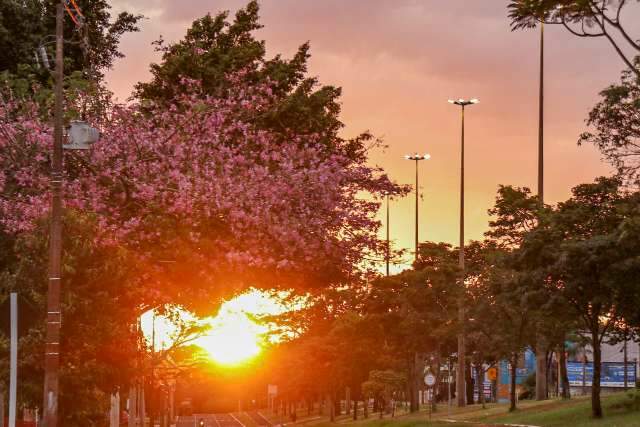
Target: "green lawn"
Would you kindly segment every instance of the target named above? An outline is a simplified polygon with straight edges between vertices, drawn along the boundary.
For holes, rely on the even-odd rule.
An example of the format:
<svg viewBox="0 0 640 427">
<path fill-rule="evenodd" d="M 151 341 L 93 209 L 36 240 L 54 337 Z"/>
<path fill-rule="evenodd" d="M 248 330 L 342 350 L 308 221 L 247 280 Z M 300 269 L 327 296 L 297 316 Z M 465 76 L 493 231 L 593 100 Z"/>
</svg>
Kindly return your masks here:
<svg viewBox="0 0 640 427">
<path fill-rule="evenodd" d="M 566 426 L 575 427 L 591 426 L 624 427 L 640 427 L 640 411 L 627 410 L 622 403 L 628 400 L 626 393 L 603 397 L 603 406 L 605 414 L 604 419 L 592 419 L 590 398 L 584 398 L 574 399 L 570 402 L 554 401 L 548 404 L 529 407 L 525 407 L 511 414 L 481 416 L 474 419 L 477 421 L 484 421 L 488 423 L 497 423 L 526 424 L 544 427 L 562 427 Z"/>
<path fill-rule="evenodd" d="M 485 427 L 503 426 L 507 424 L 516 424 L 546 427 L 589 427 L 593 426 L 612 427 L 640 427 L 640 411 L 631 410 L 624 407 L 622 403 L 629 400 L 625 393 L 621 393 L 603 397 L 604 418 L 599 420 L 592 419 L 590 415 L 590 397 L 577 397 L 568 401 L 552 400 L 542 402 L 528 401 L 520 402 L 518 411 L 509 414 L 507 405 L 489 404 L 486 409 L 482 409 L 477 405 L 470 406 L 459 410 L 455 407 L 449 417 L 445 406 L 441 406 L 430 422 L 427 414 L 423 412 L 390 418 L 378 419 L 378 414 L 371 414 L 369 419 L 353 422 L 342 416 L 337 423 L 328 423 L 325 419 L 310 423 L 314 427 L 329 427 L 339 425 L 350 425 L 357 427 L 454 427 L 468 426 Z"/>
</svg>

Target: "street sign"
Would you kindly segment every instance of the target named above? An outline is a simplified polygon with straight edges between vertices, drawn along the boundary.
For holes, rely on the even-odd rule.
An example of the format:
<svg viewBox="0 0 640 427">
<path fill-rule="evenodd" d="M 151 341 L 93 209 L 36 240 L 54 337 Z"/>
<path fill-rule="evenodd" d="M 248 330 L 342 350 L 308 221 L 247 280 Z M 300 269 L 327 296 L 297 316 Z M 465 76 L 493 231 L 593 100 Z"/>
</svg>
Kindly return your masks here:
<svg viewBox="0 0 640 427">
<path fill-rule="evenodd" d="M 436 381 L 436 377 L 431 373 L 427 373 L 424 378 L 424 380 L 425 384 L 429 387 L 433 387 L 435 385 Z"/>
<path fill-rule="evenodd" d="M 270 396 L 277 396 L 278 392 L 278 386 L 276 385 L 268 384 L 267 393 Z"/>
<path fill-rule="evenodd" d="M 497 380 L 497 369 L 494 367 L 487 369 L 487 376 L 490 381 L 494 381 Z"/>
</svg>

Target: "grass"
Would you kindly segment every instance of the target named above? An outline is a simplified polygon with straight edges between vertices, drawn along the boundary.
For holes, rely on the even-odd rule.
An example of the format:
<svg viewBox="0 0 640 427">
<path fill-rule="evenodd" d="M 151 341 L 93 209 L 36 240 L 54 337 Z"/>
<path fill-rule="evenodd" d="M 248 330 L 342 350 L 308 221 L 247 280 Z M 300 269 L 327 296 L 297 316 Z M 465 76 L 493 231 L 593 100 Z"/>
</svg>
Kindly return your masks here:
<svg viewBox="0 0 640 427">
<path fill-rule="evenodd" d="M 325 419 L 307 423 L 311 427 L 334 427 L 346 424 L 358 427 L 454 427 L 468 426 L 485 427 L 503 426 L 507 424 L 517 424 L 544 427 L 640 427 L 640 410 L 635 410 L 625 407 L 624 403 L 630 401 L 625 392 L 603 397 L 604 419 L 591 419 L 591 403 L 589 397 L 577 397 L 568 401 L 556 400 L 550 400 L 541 402 L 531 401 L 520 401 L 518 410 L 512 413 L 508 413 L 508 405 L 500 404 L 488 404 L 485 410 L 476 405 L 460 409 L 454 408 L 448 417 L 446 405 L 439 408 L 430 421 L 426 412 L 398 416 L 394 418 L 387 416 L 382 420 L 378 419 L 378 414 L 370 414 L 369 419 L 354 422 L 345 417 L 340 417 L 336 423 L 330 423 Z"/>
<path fill-rule="evenodd" d="M 625 408 L 623 403 L 629 400 L 625 392 L 604 397 L 603 399 L 604 419 L 592 419 L 591 414 L 591 403 L 589 397 L 572 399 L 568 402 L 556 401 L 531 407 L 525 407 L 511 414 L 491 415 L 476 418 L 476 421 L 496 423 L 526 424 L 544 427 L 562 427 L 566 426 L 577 427 L 605 426 L 610 427 L 640 427 L 640 411 L 636 411 Z"/>
</svg>

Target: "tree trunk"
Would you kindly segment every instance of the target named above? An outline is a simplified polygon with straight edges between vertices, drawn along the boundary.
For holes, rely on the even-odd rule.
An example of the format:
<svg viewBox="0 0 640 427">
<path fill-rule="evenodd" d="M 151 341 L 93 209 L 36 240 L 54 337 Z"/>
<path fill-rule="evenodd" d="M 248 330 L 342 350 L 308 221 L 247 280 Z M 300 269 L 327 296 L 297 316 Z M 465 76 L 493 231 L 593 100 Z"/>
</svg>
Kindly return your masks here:
<svg viewBox="0 0 640 427">
<path fill-rule="evenodd" d="M 409 374 L 408 389 L 410 400 L 410 412 L 417 412 L 419 409 L 419 399 L 417 383 L 418 358 L 418 354 L 415 353 L 409 370 Z"/>
<path fill-rule="evenodd" d="M 627 332 L 626 329 L 624 334 L 623 355 L 623 359 L 624 371 L 623 376 L 624 386 L 624 390 L 626 391 L 628 387 L 628 378 L 627 367 L 628 361 L 627 340 Z"/>
<path fill-rule="evenodd" d="M 137 427 L 137 412 L 138 414 L 137 407 L 137 388 L 132 384 L 129 389 L 128 418 L 128 427 Z"/>
<path fill-rule="evenodd" d="M 479 402 L 484 410 L 486 408 L 485 404 L 484 391 L 484 371 L 482 365 L 482 363 L 478 363 L 476 369 L 476 384 L 478 388 L 478 396 Z"/>
<path fill-rule="evenodd" d="M 547 351 L 545 356 L 546 370 L 546 376 L 547 398 L 549 398 L 550 392 L 549 388 L 551 384 L 553 384 L 552 378 L 552 374 L 553 368 L 552 370 L 553 351 Z"/>
<path fill-rule="evenodd" d="M 561 395 L 563 399 L 570 399 L 570 389 L 569 385 L 567 368 L 566 357 L 566 353 L 564 343 L 564 336 L 560 347 L 559 356 L 559 362 L 560 366 L 559 373 L 561 385 Z"/>
<path fill-rule="evenodd" d="M 537 341 L 535 354 L 536 360 L 536 400 L 547 400 L 547 390 L 546 359 L 546 347 L 543 342 L 543 337 L 539 334 L 537 334 L 536 341 Z"/>
<path fill-rule="evenodd" d="M 473 379 L 471 369 L 471 359 L 466 364 L 465 374 L 466 388 L 466 398 L 467 404 L 474 404 L 474 394 Z"/>
<path fill-rule="evenodd" d="M 5 425 L 5 410 L 4 393 L 0 391 L 0 427 L 4 427 Z"/>
<path fill-rule="evenodd" d="M 327 408 L 329 412 L 330 423 L 335 421 L 335 407 L 333 403 L 333 397 L 331 392 L 327 396 Z"/>
<path fill-rule="evenodd" d="M 439 401 L 441 386 L 440 388 L 441 382 L 441 371 L 440 367 L 441 367 L 440 345 L 438 345 L 435 360 L 435 372 L 436 382 L 433 388 L 432 401 L 432 409 L 431 407 L 432 412 L 437 412 L 437 402 Z"/>
<path fill-rule="evenodd" d="M 334 396 L 334 415 L 338 416 L 341 415 L 341 400 L 339 394 L 340 393 L 335 393 Z"/>
<path fill-rule="evenodd" d="M 351 392 L 350 387 L 346 387 L 345 391 L 346 411 L 346 415 L 350 415 L 351 411 L 352 402 L 351 397 Z"/>
<path fill-rule="evenodd" d="M 516 376 L 517 368 L 518 354 L 513 352 L 511 363 L 510 388 L 510 405 L 509 410 L 510 412 L 515 411 L 516 407 Z"/>
<path fill-rule="evenodd" d="M 353 403 L 353 420 L 356 421 L 357 421 L 358 417 L 358 401 L 356 398 Z"/>
<path fill-rule="evenodd" d="M 592 332 L 593 362 L 593 375 L 591 395 L 592 399 L 592 414 L 593 418 L 602 418 L 602 410 L 600 396 L 601 359 L 601 348 L 599 340 L 599 330 L 597 325 Z"/>
<path fill-rule="evenodd" d="M 364 412 L 363 415 L 366 420 L 368 417 L 368 412 L 369 398 L 367 397 L 365 397 L 363 401 L 363 410 Z"/>
</svg>

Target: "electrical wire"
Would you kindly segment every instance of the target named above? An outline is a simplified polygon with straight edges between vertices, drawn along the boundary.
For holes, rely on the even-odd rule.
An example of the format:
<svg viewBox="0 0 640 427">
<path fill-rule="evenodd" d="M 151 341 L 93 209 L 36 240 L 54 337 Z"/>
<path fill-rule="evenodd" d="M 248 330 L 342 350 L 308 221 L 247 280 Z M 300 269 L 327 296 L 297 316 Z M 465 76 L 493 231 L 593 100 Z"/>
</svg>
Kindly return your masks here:
<svg viewBox="0 0 640 427">
<path fill-rule="evenodd" d="M 76 27 L 81 28 L 84 23 L 84 16 L 82 13 L 75 0 L 65 0 L 63 4 L 68 14 L 76 26 Z M 75 11 L 75 13 L 71 9 L 68 5 L 71 5 Z"/>
</svg>

